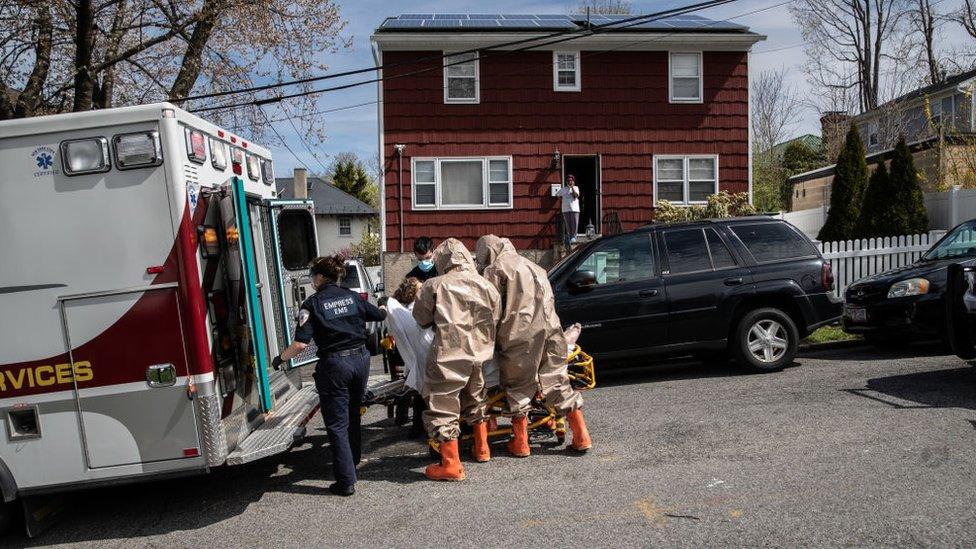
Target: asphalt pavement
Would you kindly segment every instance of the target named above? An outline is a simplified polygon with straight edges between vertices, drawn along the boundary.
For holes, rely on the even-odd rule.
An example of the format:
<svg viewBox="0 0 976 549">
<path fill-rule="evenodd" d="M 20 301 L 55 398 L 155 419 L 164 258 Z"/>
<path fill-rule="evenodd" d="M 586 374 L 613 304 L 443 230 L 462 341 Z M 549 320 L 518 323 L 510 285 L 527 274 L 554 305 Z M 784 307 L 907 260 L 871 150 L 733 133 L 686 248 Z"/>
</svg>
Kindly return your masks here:
<svg viewBox="0 0 976 549">
<path fill-rule="evenodd" d="M 39 539 L 27 541 L 18 533 L 0 539 L 0 545 L 75 544 L 104 547 L 165 546 L 355 547 L 652 546 L 684 547 L 755 546 L 976 546 L 976 368 L 927 346 L 887 352 L 866 347 L 808 353 L 784 372 L 766 375 L 742 375 L 725 364 L 676 361 L 598 375 L 599 387 L 586 395 L 586 413 L 595 447 L 583 456 L 549 442 L 536 442 L 530 459 L 507 458 L 502 441 L 495 444 L 491 463 L 465 463 L 468 480 L 456 484 L 425 481 L 420 471 L 429 462 L 423 442 L 408 439 L 405 428 L 392 426 L 384 408 L 371 408 L 364 418 L 367 443 L 356 496 L 347 499 L 328 495 L 327 440 L 319 417 L 311 423 L 307 440 L 287 453 L 244 466 L 219 469 L 209 475 L 84 492 L 67 516 Z"/>
</svg>

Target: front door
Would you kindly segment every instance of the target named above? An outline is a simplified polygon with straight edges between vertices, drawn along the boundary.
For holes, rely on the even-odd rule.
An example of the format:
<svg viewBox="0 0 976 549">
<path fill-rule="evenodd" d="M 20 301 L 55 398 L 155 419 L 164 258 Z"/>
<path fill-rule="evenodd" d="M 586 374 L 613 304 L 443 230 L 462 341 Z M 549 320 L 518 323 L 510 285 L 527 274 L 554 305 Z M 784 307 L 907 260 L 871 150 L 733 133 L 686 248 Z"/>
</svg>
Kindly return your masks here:
<svg viewBox="0 0 976 549">
<path fill-rule="evenodd" d="M 569 175 L 573 175 L 580 192 L 580 210 L 579 225 L 577 229 L 577 234 L 584 234 L 588 225 L 592 223 L 596 234 L 602 234 L 601 224 L 600 197 L 600 180 L 599 157 L 595 155 L 576 156 L 564 156 L 564 168 L 563 179 L 565 183 Z"/>
<path fill-rule="evenodd" d="M 596 275 L 596 284 L 588 288 L 574 289 L 564 280 L 557 283 L 555 287 L 557 311 L 564 326 L 577 322 L 584 326 L 579 342 L 584 350 L 604 356 L 625 355 L 637 350 L 664 345 L 667 339 L 667 304 L 663 281 L 657 272 L 650 233 L 637 232 L 605 239 L 593 247 L 570 272 L 591 271 Z"/>
<path fill-rule="evenodd" d="M 680 344 L 701 341 L 714 341 L 727 338 L 730 315 L 735 302 L 734 294 L 739 294 L 752 283 L 751 273 L 733 254 L 718 232 L 713 227 L 671 228 L 662 232 L 660 249 L 664 250 L 666 257 L 665 281 L 667 286 L 669 309 L 670 344 Z"/>
</svg>

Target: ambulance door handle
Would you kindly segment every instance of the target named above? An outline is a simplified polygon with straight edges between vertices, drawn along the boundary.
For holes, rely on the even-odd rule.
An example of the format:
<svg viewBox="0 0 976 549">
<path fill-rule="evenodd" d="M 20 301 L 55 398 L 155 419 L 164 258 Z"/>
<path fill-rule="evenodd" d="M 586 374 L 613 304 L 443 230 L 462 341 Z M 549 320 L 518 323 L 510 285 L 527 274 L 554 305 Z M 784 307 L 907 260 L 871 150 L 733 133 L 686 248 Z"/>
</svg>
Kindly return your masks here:
<svg viewBox="0 0 976 549">
<path fill-rule="evenodd" d="M 166 387 L 175 385 L 177 377 L 174 364 L 158 364 L 152 365 L 147 368 L 146 376 L 147 384 L 152 388 Z"/>
</svg>

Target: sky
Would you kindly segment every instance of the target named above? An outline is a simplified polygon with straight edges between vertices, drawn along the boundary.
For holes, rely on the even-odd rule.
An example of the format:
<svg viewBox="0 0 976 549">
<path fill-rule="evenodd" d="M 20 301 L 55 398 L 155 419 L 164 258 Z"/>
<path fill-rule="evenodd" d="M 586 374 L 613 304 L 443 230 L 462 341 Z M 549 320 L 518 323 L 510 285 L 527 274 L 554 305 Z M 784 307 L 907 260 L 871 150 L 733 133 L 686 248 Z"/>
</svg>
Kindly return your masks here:
<svg viewBox="0 0 976 549">
<path fill-rule="evenodd" d="M 329 72 L 371 67 L 374 63 L 370 43 L 370 35 L 386 17 L 406 13 L 497 13 L 566 14 L 579 4 L 574 0 L 494 0 L 490 2 L 469 0 L 413 1 L 335 0 L 346 25 L 340 36 L 350 46 L 323 55 L 323 59 L 329 66 Z M 371 104 L 319 115 L 317 122 L 328 138 L 318 146 L 299 135 L 288 121 L 276 122 L 275 127 L 289 147 L 271 144 L 277 174 L 283 176 L 290 175 L 294 167 L 305 167 L 315 174 L 324 172 L 335 154 L 350 151 L 364 158 L 374 158 L 377 153 L 377 105 Z M 793 86 L 803 96 L 809 95 L 810 87 L 802 70 L 802 64 L 805 58 L 801 36 L 790 15 L 787 3 L 782 0 L 742 0 L 721 6 L 700 11 L 699 15 L 713 19 L 729 20 L 749 26 L 751 30 L 768 37 L 753 47 L 750 70 L 753 77 L 764 70 L 787 68 L 787 85 Z M 316 112 L 377 101 L 377 89 L 375 83 L 320 95 Z M 792 137 L 810 133 L 819 134 L 819 114 L 812 108 L 804 108 L 799 122 L 789 130 Z M 692 4 L 694 0 L 644 0 L 633 2 L 635 13 L 650 13 L 678 6 Z M 272 121 L 282 115 L 268 111 Z M 345 83 L 353 80 L 338 80 L 329 84 Z M 359 80 L 371 75 L 359 75 Z"/>
</svg>

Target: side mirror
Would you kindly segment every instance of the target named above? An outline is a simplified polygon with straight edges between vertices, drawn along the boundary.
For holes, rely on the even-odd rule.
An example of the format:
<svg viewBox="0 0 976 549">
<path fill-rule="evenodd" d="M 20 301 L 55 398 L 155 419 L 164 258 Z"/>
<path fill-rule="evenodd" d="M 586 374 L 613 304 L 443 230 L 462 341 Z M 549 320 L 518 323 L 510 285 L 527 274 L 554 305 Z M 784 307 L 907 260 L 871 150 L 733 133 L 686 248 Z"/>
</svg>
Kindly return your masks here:
<svg viewBox="0 0 976 549">
<path fill-rule="evenodd" d="M 374 293 L 379 294 L 381 294 L 385 292 L 385 286 L 382 282 L 375 285 L 374 286 Z"/>
<path fill-rule="evenodd" d="M 568 283 L 569 287 L 576 289 L 582 289 L 591 287 L 597 284 L 596 276 L 593 271 L 585 270 L 575 271 L 569 278 Z"/>
</svg>

